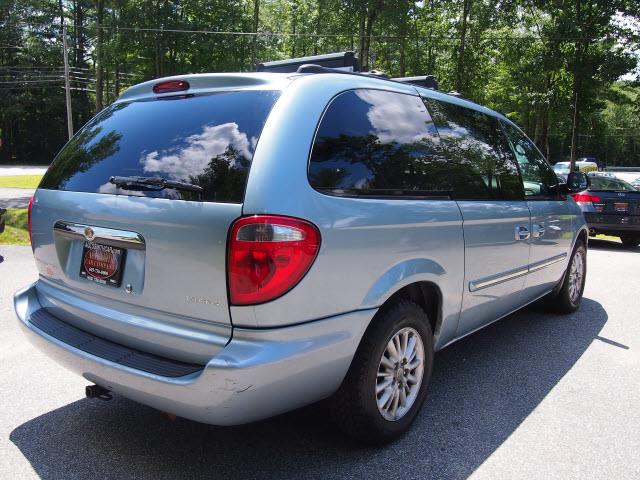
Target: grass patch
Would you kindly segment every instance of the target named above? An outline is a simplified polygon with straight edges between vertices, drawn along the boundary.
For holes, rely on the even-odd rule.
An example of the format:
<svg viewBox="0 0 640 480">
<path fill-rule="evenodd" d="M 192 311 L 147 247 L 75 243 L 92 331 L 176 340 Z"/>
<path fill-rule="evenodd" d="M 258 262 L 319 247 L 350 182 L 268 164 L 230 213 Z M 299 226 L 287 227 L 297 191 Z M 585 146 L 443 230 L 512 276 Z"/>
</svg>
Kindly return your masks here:
<svg viewBox="0 0 640 480">
<path fill-rule="evenodd" d="M 15 188 L 36 189 L 43 175 L 16 175 L 14 176 L 0 176 L 0 188 Z"/>
<path fill-rule="evenodd" d="M 0 244 L 11 245 L 30 245 L 29 240 L 27 213 L 27 209 L 8 209 L 5 217 L 6 221 L 4 233 L 0 233 Z"/>
</svg>

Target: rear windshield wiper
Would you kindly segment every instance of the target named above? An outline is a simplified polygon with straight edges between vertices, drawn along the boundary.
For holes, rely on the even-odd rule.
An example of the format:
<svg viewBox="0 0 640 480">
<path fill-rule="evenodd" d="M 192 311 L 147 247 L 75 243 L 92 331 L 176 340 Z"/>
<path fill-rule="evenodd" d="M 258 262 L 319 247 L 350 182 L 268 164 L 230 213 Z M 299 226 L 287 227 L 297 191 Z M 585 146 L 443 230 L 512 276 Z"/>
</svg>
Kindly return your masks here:
<svg viewBox="0 0 640 480">
<path fill-rule="evenodd" d="M 132 190 L 138 189 L 153 190 L 161 190 L 167 188 L 201 193 L 203 188 L 194 184 L 184 182 L 169 180 L 159 177 L 129 176 L 113 176 L 109 178 L 109 182 L 120 188 Z"/>
</svg>

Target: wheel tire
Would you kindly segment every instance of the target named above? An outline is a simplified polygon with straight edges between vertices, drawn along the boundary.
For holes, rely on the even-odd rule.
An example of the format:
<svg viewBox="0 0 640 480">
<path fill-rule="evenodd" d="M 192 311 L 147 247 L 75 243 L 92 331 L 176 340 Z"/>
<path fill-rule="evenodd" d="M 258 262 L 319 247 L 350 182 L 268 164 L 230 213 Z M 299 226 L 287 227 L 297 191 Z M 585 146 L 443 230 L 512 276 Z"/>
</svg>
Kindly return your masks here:
<svg viewBox="0 0 640 480">
<path fill-rule="evenodd" d="M 389 442 L 399 437 L 409 429 L 426 397 L 428 384 L 431 376 L 433 363 L 433 338 L 427 314 L 416 304 L 407 300 L 400 300 L 384 308 L 377 313 L 359 345 L 349 370 L 340 388 L 330 400 L 331 414 L 336 425 L 348 435 L 362 442 L 370 444 L 381 444 Z M 407 335 L 418 335 L 422 343 L 424 358 L 421 382 L 415 384 L 415 394 L 410 390 L 410 398 L 413 394 L 413 402 L 398 420 L 386 420 L 378 406 L 378 395 L 376 391 L 379 369 L 385 368 L 381 363 L 383 355 L 388 353 L 388 345 L 396 335 L 402 332 L 412 332 Z M 395 387 L 397 381 L 394 376 L 381 371 L 380 375 L 387 374 Z M 419 356 L 419 346 L 415 345 L 416 358 Z"/>
<path fill-rule="evenodd" d="M 640 236 L 632 235 L 624 235 L 620 237 L 620 238 L 624 248 L 632 249 L 637 247 L 640 243 Z"/>
<path fill-rule="evenodd" d="M 546 299 L 545 303 L 556 313 L 567 314 L 575 312 L 579 307 L 581 302 L 585 284 L 587 271 L 586 252 L 586 248 L 583 242 L 576 245 L 572 254 L 561 286 L 558 292 L 554 295 Z M 575 262 L 582 261 L 581 279 L 576 284 L 571 272 Z M 578 287 L 575 291 L 573 287 Z"/>
</svg>

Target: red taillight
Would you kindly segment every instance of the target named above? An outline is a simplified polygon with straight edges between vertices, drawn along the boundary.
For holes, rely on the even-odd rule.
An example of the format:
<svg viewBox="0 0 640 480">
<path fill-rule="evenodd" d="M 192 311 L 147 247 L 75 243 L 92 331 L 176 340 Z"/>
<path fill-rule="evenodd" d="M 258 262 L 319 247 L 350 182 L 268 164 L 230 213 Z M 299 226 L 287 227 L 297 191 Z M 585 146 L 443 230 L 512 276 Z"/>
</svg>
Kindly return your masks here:
<svg viewBox="0 0 640 480">
<path fill-rule="evenodd" d="M 573 197 L 576 202 L 581 203 L 599 203 L 601 202 L 601 198 L 595 195 L 588 194 L 582 193 L 577 193 L 572 195 L 574 196 Z"/>
<path fill-rule="evenodd" d="M 320 233 L 314 225 L 306 221 L 294 218 L 268 215 L 256 215 L 236 220 L 231 229 L 228 253 L 228 275 L 230 303 L 236 305 L 245 305 L 263 303 L 274 299 L 284 294 L 294 287 L 306 273 L 315 259 L 320 246 Z"/>
<path fill-rule="evenodd" d="M 587 204 L 591 203 L 596 213 L 602 213 L 604 210 L 604 204 L 601 203 L 601 198 L 595 195 L 584 193 L 573 194 L 573 197 L 576 202 L 582 204 Z"/>
<path fill-rule="evenodd" d="M 33 245 L 32 236 L 32 214 L 33 200 L 33 196 L 29 199 L 27 216 L 28 222 L 28 229 L 29 237 L 31 245 Z"/>
<path fill-rule="evenodd" d="M 184 80 L 168 80 L 155 84 L 153 87 L 153 92 L 157 94 L 175 92 L 189 90 L 190 86 L 188 82 Z"/>
</svg>

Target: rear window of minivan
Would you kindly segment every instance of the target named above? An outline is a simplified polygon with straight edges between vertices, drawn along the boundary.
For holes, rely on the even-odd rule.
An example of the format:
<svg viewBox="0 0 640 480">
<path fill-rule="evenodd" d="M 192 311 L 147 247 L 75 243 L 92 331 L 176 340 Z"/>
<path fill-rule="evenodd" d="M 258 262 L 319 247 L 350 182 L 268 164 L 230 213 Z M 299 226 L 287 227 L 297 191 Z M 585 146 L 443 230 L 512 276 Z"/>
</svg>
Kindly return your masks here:
<svg viewBox="0 0 640 480">
<path fill-rule="evenodd" d="M 101 112 L 77 133 L 58 155 L 42 180 L 40 188 L 80 192 L 131 195 L 210 202 L 241 203 L 255 147 L 270 111 L 279 96 L 278 91 L 245 90 L 190 96 L 183 96 L 116 103 Z M 110 177 L 136 177 L 157 178 L 200 186 L 201 192 L 172 188 L 143 188 L 113 184 Z"/>
</svg>

